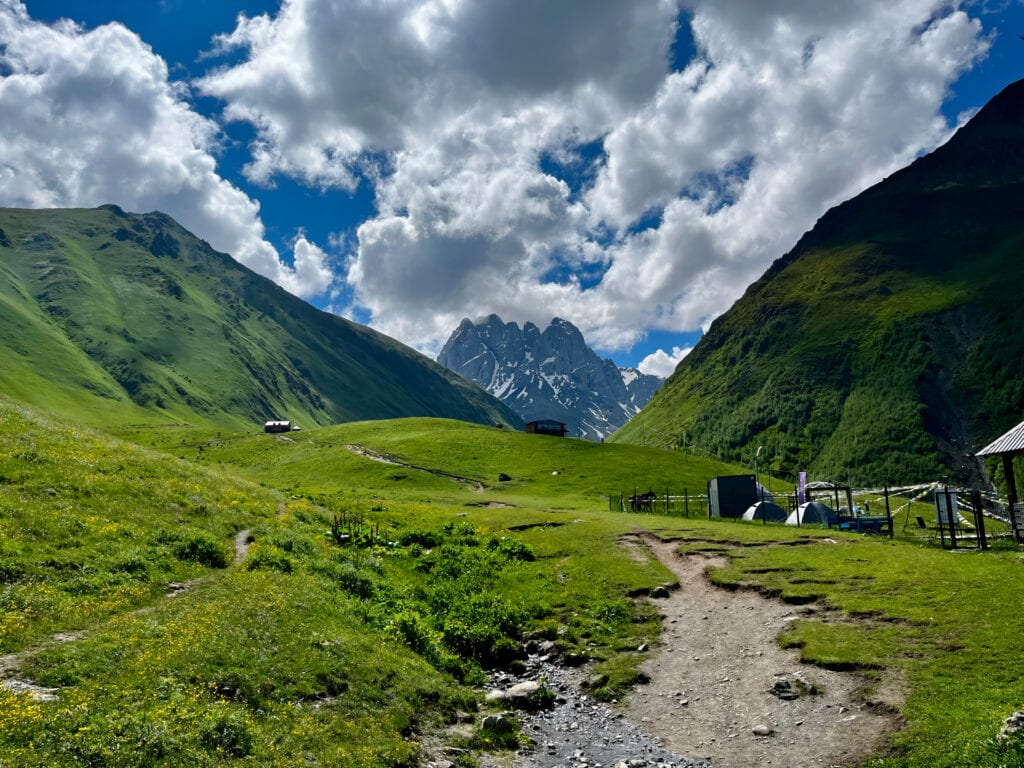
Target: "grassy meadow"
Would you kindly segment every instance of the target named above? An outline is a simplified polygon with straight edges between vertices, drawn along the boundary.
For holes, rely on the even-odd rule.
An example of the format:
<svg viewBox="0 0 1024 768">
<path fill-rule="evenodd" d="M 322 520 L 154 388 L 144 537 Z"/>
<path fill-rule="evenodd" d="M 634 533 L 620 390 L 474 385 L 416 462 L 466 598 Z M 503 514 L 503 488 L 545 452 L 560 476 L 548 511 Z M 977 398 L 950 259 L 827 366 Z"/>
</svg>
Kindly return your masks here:
<svg viewBox="0 0 1024 768">
<path fill-rule="evenodd" d="M 117 437 L 79 427 L 0 399 L 0 671 L 35 688 L 0 688 L 0 766 L 416 766 L 446 726 L 471 712 L 479 724 L 487 670 L 520 665 L 525 642 L 544 640 L 606 682 L 592 693 L 603 700 L 623 699 L 639 683 L 640 644 L 659 642 L 660 616 L 641 596 L 672 578 L 660 564 L 618 545 L 619 537 L 642 528 L 674 541 L 686 552 L 725 552 L 731 564 L 712 575 L 725 588 L 754 588 L 795 603 L 818 601 L 830 610 L 794 624 L 779 641 L 800 649 L 807 661 L 863 672 L 881 689 L 895 680 L 905 693 L 905 729 L 892 736 L 888 753 L 870 761 L 878 767 L 1024 765 L 1021 745 L 994 740 L 1003 718 L 1024 704 L 1024 684 L 1015 667 L 1024 584 L 1021 555 L 1005 543 L 988 552 L 945 552 L 926 539 L 873 540 L 819 529 L 609 512 L 607 495 L 636 488 L 698 493 L 710 476 L 740 469 L 670 451 L 556 439 L 437 419 L 361 422 L 276 436 L 174 427 L 121 429 Z M 498 741 L 477 726 L 473 736 L 446 736 L 443 743 L 468 750 L 448 757 L 467 766 Z M 247 556 L 235 562 L 235 539 L 248 545 Z"/>
</svg>

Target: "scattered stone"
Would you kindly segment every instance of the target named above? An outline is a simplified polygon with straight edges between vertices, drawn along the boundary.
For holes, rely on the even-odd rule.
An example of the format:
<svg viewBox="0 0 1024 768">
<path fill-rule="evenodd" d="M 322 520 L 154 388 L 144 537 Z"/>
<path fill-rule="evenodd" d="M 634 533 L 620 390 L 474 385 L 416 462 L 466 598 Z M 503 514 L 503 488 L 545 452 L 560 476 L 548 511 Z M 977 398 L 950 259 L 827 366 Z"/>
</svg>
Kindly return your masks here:
<svg viewBox="0 0 1024 768">
<path fill-rule="evenodd" d="M 776 673 L 776 678 L 768 692 L 783 700 L 794 700 L 802 696 L 821 693 L 821 689 L 798 674 L 786 675 L 782 673 Z"/>
<path fill-rule="evenodd" d="M 1024 711 L 1016 711 L 1005 719 L 1004 724 L 996 738 L 1000 741 L 1005 741 L 1024 731 Z"/>
<path fill-rule="evenodd" d="M 800 694 L 794 689 L 791 681 L 785 678 L 781 678 L 774 681 L 770 691 L 771 694 L 783 700 L 794 700 L 798 698 Z"/>
<path fill-rule="evenodd" d="M 58 700 L 58 689 L 43 687 L 27 681 L 9 678 L 0 680 L 0 686 L 15 694 L 27 695 L 32 700 L 40 702 L 52 702 Z"/>
<path fill-rule="evenodd" d="M 518 683 L 505 691 L 505 698 L 508 700 L 514 700 L 520 698 L 527 698 L 540 689 L 540 683 L 533 680 L 529 680 Z"/>
<path fill-rule="evenodd" d="M 637 649 L 638 652 L 643 653 L 647 652 L 649 649 L 649 644 L 647 643 L 642 643 Z"/>
<path fill-rule="evenodd" d="M 650 594 L 652 598 L 661 599 L 665 599 L 670 597 L 670 592 L 668 588 L 664 585 L 658 585 L 652 589 Z"/>
<path fill-rule="evenodd" d="M 759 724 L 752 729 L 753 736 L 764 737 L 771 736 L 774 732 L 772 728 L 765 724 Z"/>
<path fill-rule="evenodd" d="M 505 715 L 489 715 L 484 718 L 482 725 L 483 729 L 498 734 L 505 734 L 514 732 L 514 725 Z"/>
<path fill-rule="evenodd" d="M 504 473 L 500 473 L 498 477 L 499 482 L 508 482 L 512 480 L 512 479 L 508 474 Z"/>
</svg>

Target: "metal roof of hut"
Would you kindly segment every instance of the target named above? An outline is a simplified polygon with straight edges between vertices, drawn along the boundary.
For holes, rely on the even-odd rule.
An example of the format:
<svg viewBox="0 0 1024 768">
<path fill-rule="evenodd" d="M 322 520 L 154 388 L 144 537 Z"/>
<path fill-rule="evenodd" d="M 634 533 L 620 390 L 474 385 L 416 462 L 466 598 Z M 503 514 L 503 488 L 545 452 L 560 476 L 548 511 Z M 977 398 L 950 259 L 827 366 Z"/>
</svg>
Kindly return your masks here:
<svg viewBox="0 0 1024 768">
<path fill-rule="evenodd" d="M 997 456 L 1001 458 L 1007 489 L 1007 500 L 1011 515 L 1012 525 L 1015 539 L 1019 541 L 1024 537 L 1024 510 L 1019 503 L 1017 484 L 1014 472 L 1013 459 L 1018 456 L 1024 455 L 1024 422 L 1022 422 L 979 451 L 976 457 Z"/>
<path fill-rule="evenodd" d="M 772 522 L 781 522 L 787 520 L 786 512 L 780 506 L 769 500 L 764 500 L 751 505 L 743 514 L 742 519 L 750 521 L 755 520 L 766 520 Z"/>
<path fill-rule="evenodd" d="M 977 452 L 976 456 L 1003 455 L 1024 455 L 1024 422 L 1022 422 Z"/>
</svg>

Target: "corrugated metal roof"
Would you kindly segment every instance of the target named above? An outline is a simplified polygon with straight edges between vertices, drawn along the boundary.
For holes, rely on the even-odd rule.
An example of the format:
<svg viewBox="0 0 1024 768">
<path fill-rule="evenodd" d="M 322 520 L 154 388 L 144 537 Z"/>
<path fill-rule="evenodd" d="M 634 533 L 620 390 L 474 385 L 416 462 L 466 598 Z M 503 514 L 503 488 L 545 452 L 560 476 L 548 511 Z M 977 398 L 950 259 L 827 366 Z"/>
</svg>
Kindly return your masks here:
<svg viewBox="0 0 1024 768">
<path fill-rule="evenodd" d="M 976 456 L 981 456 L 1007 454 L 1024 453 L 1024 421 L 976 453 Z"/>
</svg>

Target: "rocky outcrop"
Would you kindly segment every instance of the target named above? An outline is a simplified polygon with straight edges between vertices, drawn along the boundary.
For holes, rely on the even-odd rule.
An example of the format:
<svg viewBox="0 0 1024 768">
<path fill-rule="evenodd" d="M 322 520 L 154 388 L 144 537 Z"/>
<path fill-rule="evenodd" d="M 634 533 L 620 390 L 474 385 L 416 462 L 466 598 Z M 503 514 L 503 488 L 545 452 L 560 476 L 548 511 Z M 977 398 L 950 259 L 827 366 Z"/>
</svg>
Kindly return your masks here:
<svg viewBox="0 0 1024 768">
<path fill-rule="evenodd" d="M 554 419 L 566 423 L 569 435 L 600 440 L 624 424 L 646 404 L 661 385 L 662 379 L 630 368 L 620 369 L 610 359 L 602 359 L 588 347 L 581 332 L 570 322 L 555 317 L 544 331 L 529 321 L 521 328 L 514 322 L 505 323 L 494 314 L 476 322 L 464 319 L 445 344 L 438 358 L 442 365 L 474 381 L 507 405 L 527 422 L 540 419 Z"/>
</svg>

